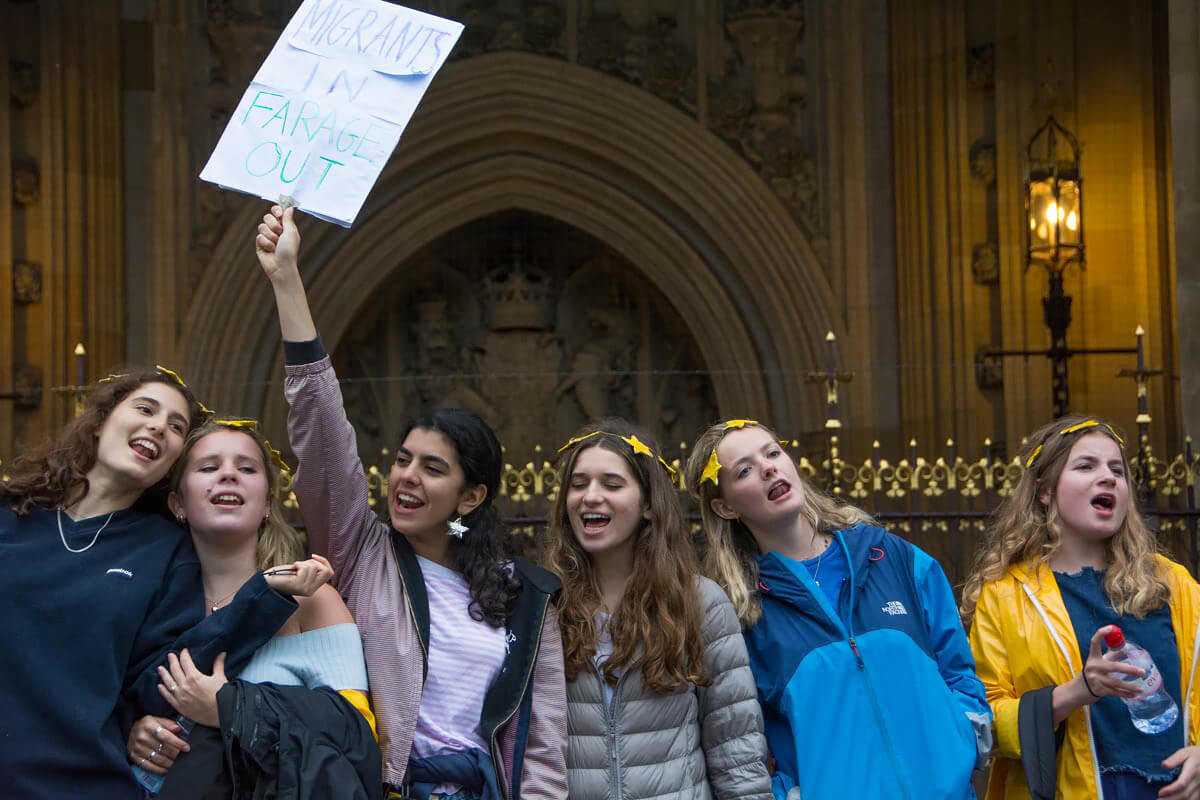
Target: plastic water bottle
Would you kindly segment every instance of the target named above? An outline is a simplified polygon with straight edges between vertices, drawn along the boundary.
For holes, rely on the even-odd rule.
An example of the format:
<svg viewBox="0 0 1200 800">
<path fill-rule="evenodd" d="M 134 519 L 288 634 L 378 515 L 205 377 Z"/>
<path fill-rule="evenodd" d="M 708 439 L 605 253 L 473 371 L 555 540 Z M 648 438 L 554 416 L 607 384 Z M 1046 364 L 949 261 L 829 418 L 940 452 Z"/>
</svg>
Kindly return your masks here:
<svg viewBox="0 0 1200 800">
<path fill-rule="evenodd" d="M 139 766 L 134 766 L 133 770 L 136 780 L 149 794 L 156 795 L 161 789 L 165 781 L 165 776 L 156 774 L 148 771 Z M 175 720 L 180 729 L 180 733 L 174 734 L 179 738 L 185 741 L 189 738 L 190 733 L 194 726 L 194 722 L 183 715 L 178 715 Z"/>
<path fill-rule="evenodd" d="M 1108 660 L 1127 663 L 1144 670 L 1144 676 L 1138 677 L 1123 673 L 1111 673 L 1119 678 L 1142 688 L 1142 692 L 1133 698 L 1122 698 L 1127 706 L 1134 726 L 1144 734 L 1158 734 L 1170 728 L 1178 718 L 1178 706 L 1164 689 L 1161 674 L 1147 650 L 1124 638 L 1123 632 L 1114 625 L 1110 632 L 1105 635 L 1105 642 L 1110 649 L 1103 657 Z"/>
</svg>

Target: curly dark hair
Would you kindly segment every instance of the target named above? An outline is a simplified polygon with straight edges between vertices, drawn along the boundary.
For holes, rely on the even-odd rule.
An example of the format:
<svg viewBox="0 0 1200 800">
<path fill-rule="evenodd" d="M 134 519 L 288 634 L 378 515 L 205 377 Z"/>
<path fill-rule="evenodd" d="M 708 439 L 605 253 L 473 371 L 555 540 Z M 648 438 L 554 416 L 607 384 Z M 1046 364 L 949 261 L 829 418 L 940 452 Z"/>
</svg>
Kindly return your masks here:
<svg viewBox="0 0 1200 800">
<path fill-rule="evenodd" d="M 499 490 L 503 461 L 500 444 L 492 428 L 478 415 L 462 409 L 438 409 L 410 420 L 399 437 L 402 443 L 413 429 L 437 431 L 447 437 L 454 447 L 464 474 L 465 486 L 484 485 L 487 494 L 482 503 L 462 519 L 470 529 L 462 538 L 450 540 L 450 551 L 456 570 L 462 573 L 470 588 L 469 616 L 496 628 L 501 628 L 515 604 L 521 584 L 505 558 L 505 541 L 509 535 L 493 503 Z"/>
<path fill-rule="evenodd" d="M 13 460 L 11 478 L 0 483 L 0 497 L 17 515 L 26 515 L 35 507 L 52 508 L 70 506 L 87 496 L 90 487 L 86 475 L 96 462 L 99 431 L 111 413 L 128 395 L 141 386 L 153 382 L 163 383 L 179 391 L 188 403 L 189 428 L 200 423 L 206 416 L 202 406 L 187 387 L 181 384 L 171 375 L 156 368 L 141 367 L 123 370 L 121 374 L 94 385 L 90 390 L 81 414 L 70 421 L 59 434 Z M 136 505 L 141 508 L 165 511 L 167 480 L 166 476 L 158 484 L 146 490 Z"/>
</svg>

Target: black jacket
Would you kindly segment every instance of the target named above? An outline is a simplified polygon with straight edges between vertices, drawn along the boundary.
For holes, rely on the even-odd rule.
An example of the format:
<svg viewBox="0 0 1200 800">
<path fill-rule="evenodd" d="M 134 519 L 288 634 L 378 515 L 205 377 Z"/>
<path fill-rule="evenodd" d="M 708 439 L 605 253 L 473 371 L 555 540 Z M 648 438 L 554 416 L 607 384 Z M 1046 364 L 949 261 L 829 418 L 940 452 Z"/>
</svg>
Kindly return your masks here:
<svg viewBox="0 0 1200 800">
<path fill-rule="evenodd" d="M 265 797 L 286 800 L 382 800 L 382 765 L 380 752 L 366 719 L 337 693 L 324 687 L 316 689 L 234 680 L 217 692 L 220 730 L 197 726 L 189 742 L 192 751 L 181 755 L 169 773 L 158 800 L 258 800 Z"/>
</svg>

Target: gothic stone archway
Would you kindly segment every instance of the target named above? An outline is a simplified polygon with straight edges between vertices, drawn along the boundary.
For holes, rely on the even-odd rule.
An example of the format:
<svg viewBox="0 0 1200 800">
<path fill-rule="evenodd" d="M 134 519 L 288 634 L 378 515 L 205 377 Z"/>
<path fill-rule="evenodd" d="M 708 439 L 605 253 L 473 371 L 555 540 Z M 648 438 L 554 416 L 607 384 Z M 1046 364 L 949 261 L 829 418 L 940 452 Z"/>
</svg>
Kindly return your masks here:
<svg viewBox="0 0 1200 800">
<path fill-rule="evenodd" d="M 308 223 L 301 257 L 315 317 L 331 352 L 354 324 L 354 313 L 399 264 L 437 237 L 477 218 L 515 208 L 555 218 L 600 240 L 634 264 L 680 309 L 712 375 L 717 404 L 723 414 L 760 415 L 786 430 L 816 430 L 821 416 L 801 379 L 818 359 L 826 330 L 845 334 L 833 311 L 835 297 L 806 238 L 780 201 L 740 157 L 684 113 L 621 81 L 583 67 L 527 54 L 499 53 L 449 65 L 434 86 L 351 231 Z M 249 241 L 263 204 L 249 200 L 213 253 L 184 324 L 186 363 L 194 381 L 218 408 L 265 416 L 276 430 L 282 407 L 277 383 L 271 390 L 264 376 L 280 377 L 277 327 L 268 288 L 258 275 Z"/>
</svg>

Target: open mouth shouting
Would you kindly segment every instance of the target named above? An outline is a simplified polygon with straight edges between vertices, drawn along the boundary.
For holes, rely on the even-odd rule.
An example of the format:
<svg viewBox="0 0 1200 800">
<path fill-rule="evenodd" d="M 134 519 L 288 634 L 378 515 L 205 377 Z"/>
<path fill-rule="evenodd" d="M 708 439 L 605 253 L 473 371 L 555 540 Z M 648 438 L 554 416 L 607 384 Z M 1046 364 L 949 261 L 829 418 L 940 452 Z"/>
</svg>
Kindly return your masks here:
<svg viewBox="0 0 1200 800">
<path fill-rule="evenodd" d="M 408 513 L 416 510 L 424 506 L 426 503 L 414 495 L 403 491 L 396 492 L 394 505 L 397 511 L 401 513 Z"/>
<path fill-rule="evenodd" d="M 581 515 L 584 533 L 593 535 L 600 533 L 608 526 L 612 518 L 608 515 L 596 512 L 586 512 Z"/>
<path fill-rule="evenodd" d="M 159 443 L 148 437 L 136 437 L 129 442 L 130 448 L 138 459 L 144 462 L 149 463 L 157 460 L 161 453 L 161 447 Z"/>
<path fill-rule="evenodd" d="M 791 493 L 791 486 L 786 480 L 780 479 L 772 484 L 769 489 L 767 495 L 768 500 L 774 502 L 785 498 Z"/>
<path fill-rule="evenodd" d="M 1116 498 L 1114 494 L 1105 492 L 1095 495 L 1090 502 L 1091 506 L 1099 516 L 1106 518 L 1112 518 L 1114 511 L 1116 502 Z"/>
</svg>

